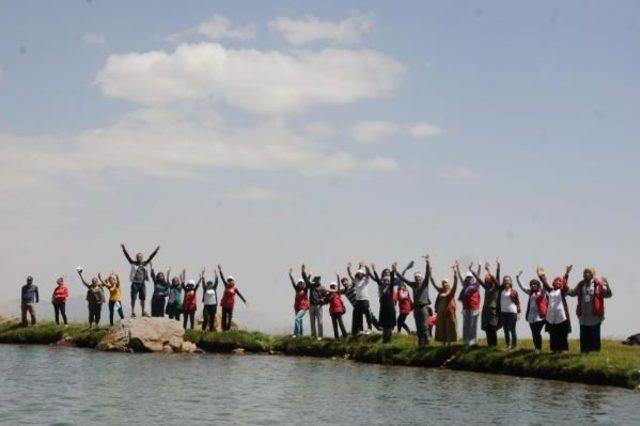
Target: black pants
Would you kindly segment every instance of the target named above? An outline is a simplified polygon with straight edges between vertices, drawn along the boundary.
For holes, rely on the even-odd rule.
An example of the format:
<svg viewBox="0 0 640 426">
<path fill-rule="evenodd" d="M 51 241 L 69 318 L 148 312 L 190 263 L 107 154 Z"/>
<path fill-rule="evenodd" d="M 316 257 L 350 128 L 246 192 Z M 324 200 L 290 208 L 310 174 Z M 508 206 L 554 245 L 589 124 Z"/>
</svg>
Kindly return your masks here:
<svg viewBox="0 0 640 426">
<path fill-rule="evenodd" d="M 202 331 L 210 330 L 208 331 L 214 331 L 214 323 L 217 310 L 217 305 L 204 305 L 203 310 L 203 316 Z"/>
<path fill-rule="evenodd" d="M 383 343 L 388 343 L 391 341 L 392 337 L 393 327 L 384 327 L 382 328 L 383 332 Z"/>
<path fill-rule="evenodd" d="M 165 312 L 166 296 L 162 295 L 154 294 L 151 301 L 151 317 L 163 317 Z"/>
<path fill-rule="evenodd" d="M 186 311 L 184 312 L 183 321 L 183 325 L 184 329 L 187 329 L 187 325 L 189 321 L 190 325 L 190 329 L 194 329 L 195 315 L 195 310 L 193 311 Z"/>
<path fill-rule="evenodd" d="M 429 307 L 426 305 L 416 305 L 414 309 L 414 317 L 416 325 L 416 329 L 418 337 L 418 346 L 424 346 L 429 344 L 431 335 L 430 328 L 428 324 L 429 318 Z"/>
<path fill-rule="evenodd" d="M 485 331 L 487 343 L 489 347 L 493 347 L 497 346 L 497 327 L 488 325 L 490 326 L 486 326 Z"/>
<path fill-rule="evenodd" d="M 60 316 L 62 316 L 63 321 L 65 325 L 67 324 L 66 307 L 66 303 L 64 302 L 53 302 L 54 309 L 55 319 L 56 324 L 60 324 L 59 319 Z"/>
<path fill-rule="evenodd" d="M 532 337 L 535 349 L 540 350 L 542 349 L 542 330 L 545 324 L 545 320 L 543 320 L 532 323 L 529 323 L 532 334 Z"/>
<path fill-rule="evenodd" d="M 568 340 L 568 335 L 570 330 L 568 321 L 558 324 L 547 324 L 546 328 L 550 335 L 550 350 L 554 352 L 563 351 L 569 351 Z"/>
<path fill-rule="evenodd" d="M 112 301 L 110 300 L 108 304 L 109 309 L 109 313 L 110 325 L 114 325 L 114 314 L 116 301 Z M 121 320 L 124 319 L 124 315 L 121 302 L 119 302 L 119 306 L 117 310 Z"/>
<path fill-rule="evenodd" d="M 402 314 L 402 313 L 398 315 L 397 324 L 397 328 L 399 334 L 403 328 L 407 333 L 410 333 L 410 330 L 406 323 L 407 314 Z"/>
<path fill-rule="evenodd" d="M 339 333 L 338 328 L 340 329 L 343 338 L 347 338 L 347 332 L 342 318 L 343 314 L 341 313 L 339 314 L 331 314 L 332 326 L 333 324 L 334 337 L 335 339 L 339 339 Z"/>
<path fill-rule="evenodd" d="M 354 307 L 352 325 L 352 335 L 356 335 L 364 330 L 363 321 L 363 315 L 366 320 L 369 331 L 372 329 L 372 313 L 371 315 L 369 300 L 356 300 Z"/>
<path fill-rule="evenodd" d="M 580 347 L 581 353 L 595 352 L 599 352 L 601 349 L 601 338 L 600 334 L 601 328 L 601 324 L 593 326 L 580 325 Z"/>
<path fill-rule="evenodd" d="M 504 333 L 505 341 L 507 347 L 512 346 L 514 347 L 517 346 L 517 335 L 516 331 L 517 317 L 517 313 L 501 312 L 501 320 Z"/>
<path fill-rule="evenodd" d="M 179 308 L 177 302 L 171 302 L 166 304 L 166 312 L 169 318 L 178 321 L 180 320 L 181 308 Z"/>
<path fill-rule="evenodd" d="M 100 321 L 101 315 L 102 304 L 100 303 L 90 303 L 88 304 L 89 314 L 89 325 L 94 324 L 98 325 Z"/>
<path fill-rule="evenodd" d="M 223 331 L 229 331 L 231 328 L 233 309 L 223 308 L 222 309 L 222 327 Z"/>
</svg>

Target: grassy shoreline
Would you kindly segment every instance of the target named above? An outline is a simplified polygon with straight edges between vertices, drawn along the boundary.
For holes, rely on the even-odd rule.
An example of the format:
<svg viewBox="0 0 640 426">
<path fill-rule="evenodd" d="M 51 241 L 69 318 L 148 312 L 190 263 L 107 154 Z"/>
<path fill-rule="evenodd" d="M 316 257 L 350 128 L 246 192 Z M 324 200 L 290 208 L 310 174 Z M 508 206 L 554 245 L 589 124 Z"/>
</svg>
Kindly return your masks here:
<svg viewBox="0 0 640 426">
<path fill-rule="evenodd" d="M 445 346 L 434 345 L 423 348 L 417 347 L 415 336 L 395 336 L 391 344 L 381 344 L 379 335 L 361 336 L 343 341 L 329 339 L 317 340 L 307 337 L 273 336 L 258 332 L 236 331 L 224 333 L 205 333 L 195 330 L 188 330 L 184 338 L 194 343 L 203 351 L 215 353 L 228 353 L 238 349 L 253 353 L 264 353 L 331 358 L 336 357 L 351 359 L 358 362 L 419 367 L 442 368 L 548 379 L 640 389 L 640 348 L 623 346 L 620 342 L 603 340 L 603 352 L 585 355 L 578 354 L 578 343 L 572 340 L 570 353 L 554 354 L 546 351 L 535 352 L 530 341 L 521 341 L 519 350 L 507 351 L 501 348 L 467 347 L 460 345 Z M 0 328 L 0 343 L 11 344 L 60 344 L 94 349 L 108 328 L 89 330 L 86 325 L 70 324 L 67 328 L 50 323 L 42 323 L 32 327 L 21 327 L 14 323 L 1 323 Z"/>
</svg>

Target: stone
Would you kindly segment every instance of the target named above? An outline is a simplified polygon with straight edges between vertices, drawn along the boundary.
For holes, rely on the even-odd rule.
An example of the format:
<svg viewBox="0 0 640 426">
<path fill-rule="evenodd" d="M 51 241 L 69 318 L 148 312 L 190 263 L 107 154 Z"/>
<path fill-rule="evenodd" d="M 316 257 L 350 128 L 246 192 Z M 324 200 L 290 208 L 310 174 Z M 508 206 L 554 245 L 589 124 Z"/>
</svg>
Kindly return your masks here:
<svg viewBox="0 0 640 426">
<path fill-rule="evenodd" d="M 184 336 L 185 332 L 180 323 L 174 320 L 166 318 L 141 317 L 141 318 L 126 319 L 111 327 L 107 333 L 97 345 L 97 349 L 105 351 L 140 352 L 166 352 L 165 347 L 169 347 L 172 351 L 181 351 L 184 343 Z"/>
<path fill-rule="evenodd" d="M 241 355 L 245 354 L 245 350 L 242 348 L 237 348 L 232 350 L 232 353 L 236 355 Z"/>
<path fill-rule="evenodd" d="M 180 351 L 182 353 L 195 353 L 199 351 L 198 347 L 193 343 L 188 341 L 184 341 L 181 346 Z"/>
</svg>

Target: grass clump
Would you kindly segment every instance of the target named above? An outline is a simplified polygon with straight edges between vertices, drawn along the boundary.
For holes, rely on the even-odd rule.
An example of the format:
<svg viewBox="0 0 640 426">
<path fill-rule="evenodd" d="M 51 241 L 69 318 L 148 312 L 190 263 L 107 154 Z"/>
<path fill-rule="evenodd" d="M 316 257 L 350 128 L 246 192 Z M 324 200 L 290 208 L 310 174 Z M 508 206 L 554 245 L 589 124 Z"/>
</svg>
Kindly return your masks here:
<svg viewBox="0 0 640 426">
<path fill-rule="evenodd" d="M 231 352 L 236 349 L 242 349 L 247 351 L 256 353 L 261 352 L 269 352 L 273 344 L 273 337 L 264 333 L 243 331 L 213 332 L 203 332 L 195 330 L 187 330 L 185 334 L 185 340 L 193 342 L 200 348 L 208 352 L 223 353 Z"/>
<path fill-rule="evenodd" d="M 33 326 L 24 327 L 20 323 L 12 322 L 0 323 L 0 343 L 19 344 L 54 344 L 68 337 L 71 343 L 80 347 L 95 347 L 100 339 L 106 334 L 107 328 L 93 329 L 88 329 L 87 325 L 71 324 L 67 327 L 50 322 L 40 322 Z"/>
</svg>

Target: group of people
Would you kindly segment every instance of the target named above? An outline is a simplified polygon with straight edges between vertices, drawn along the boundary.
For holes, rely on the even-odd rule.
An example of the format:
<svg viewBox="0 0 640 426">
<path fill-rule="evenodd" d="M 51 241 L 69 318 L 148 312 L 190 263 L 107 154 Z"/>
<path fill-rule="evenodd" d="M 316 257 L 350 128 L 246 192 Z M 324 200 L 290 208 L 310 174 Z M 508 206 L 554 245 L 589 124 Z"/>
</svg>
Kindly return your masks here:
<svg viewBox="0 0 640 426">
<path fill-rule="evenodd" d="M 179 276 L 170 278 L 170 269 L 165 272 L 156 272 L 151 262 L 160 249 L 159 245 L 145 261 L 143 253 L 137 253 L 134 260 L 131 257 L 122 243 L 123 253 L 130 265 L 131 299 L 131 316 L 136 318 L 135 307 L 138 299 L 142 316 L 148 316 L 146 309 L 146 289 L 148 280 L 153 282 L 153 292 L 151 300 L 151 317 L 167 317 L 180 321 L 182 315 L 184 329 L 194 328 L 198 302 L 197 293 L 202 285 L 202 330 L 214 331 L 218 302 L 218 284 L 221 279 L 224 287 L 220 304 L 222 311 L 221 330 L 226 331 L 231 329 L 236 296 L 246 304 L 246 300 L 238 288 L 233 276 L 225 276 L 220 264 L 214 274 L 214 280 L 206 280 L 204 267 L 197 280 L 187 280 L 184 268 Z M 89 327 L 98 327 L 101 319 L 102 308 L 107 299 L 103 290 L 108 289 L 109 322 L 113 326 L 115 313 L 124 320 L 120 277 L 112 271 L 104 280 L 101 273 L 87 281 L 83 274 L 83 268 L 78 267 L 77 272 L 83 285 L 87 288 L 86 299 L 88 307 Z M 39 300 L 39 292 L 30 275 L 22 287 L 21 300 L 22 325 L 28 326 L 28 314 L 32 325 L 36 323 L 35 307 Z M 69 294 L 68 286 L 62 277 L 57 279 L 51 300 L 54 308 L 55 322 L 60 325 L 60 319 L 67 326 L 66 304 Z"/>
<path fill-rule="evenodd" d="M 295 280 L 292 269 L 288 272 L 295 294 L 294 309 L 295 315 L 293 336 L 303 336 L 303 317 L 309 312 L 312 337 L 323 338 L 322 320 L 323 306 L 328 305 L 335 338 L 346 338 L 347 334 L 343 319 L 346 309 L 341 296 L 346 296 L 352 307 L 352 335 L 371 332 L 372 326 L 382 331 L 383 342 L 390 342 L 395 327 L 399 333 L 403 330 L 409 331 L 406 321 L 408 315 L 413 311 L 419 346 L 428 345 L 432 337 L 431 329 L 435 324 L 435 340 L 447 345 L 458 341 L 457 312 L 458 301 L 462 306 L 462 339 L 466 345 L 477 345 L 478 322 L 485 333 L 488 346 L 496 346 L 498 342 L 498 330 L 503 329 L 506 346 L 511 349 L 516 348 L 518 341 L 516 326 L 521 314 L 521 301 L 510 275 L 501 276 L 501 262 L 496 258 L 495 274 L 488 263 L 470 264 L 464 277 L 456 260 L 452 267 L 452 279 L 443 279 L 440 285 L 436 284 L 428 255 L 424 257 L 425 273 L 415 272 L 412 279 L 406 279 L 406 272 L 414 266 L 412 261 L 403 271 L 399 271 L 396 262 L 378 274 L 374 265 L 359 264 L 356 274 L 352 274 L 351 263 L 347 267 L 347 276 L 336 275 L 336 280 L 325 287 L 320 276 L 309 274 L 303 264 L 300 279 Z M 521 282 L 522 270 L 515 276 L 518 286 L 528 297 L 524 316 L 530 327 L 535 348 L 541 351 L 543 328 L 549 333 L 550 351 L 568 351 L 568 337 L 571 331 L 571 321 L 567 297 L 577 297 L 576 315 L 580 326 L 580 347 L 582 352 L 600 351 L 601 325 L 604 319 L 604 299 L 612 297 L 611 288 L 607 279 L 597 277 L 593 268 L 585 269 L 581 280 L 573 287 L 568 286 L 572 266 L 567 266 L 564 274 L 549 281 L 545 270 L 539 266 L 536 270 L 537 279 L 530 279 L 527 287 Z M 372 281 L 377 286 L 379 301 L 379 315 L 376 319 L 370 308 L 369 285 Z M 429 283 L 438 294 L 433 305 L 429 296 Z M 364 331 L 363 317 L 366 321 L 369 331 Z M 481 296 L 481 287 L 484 291 L 484 301 Z"/>
</svg>

